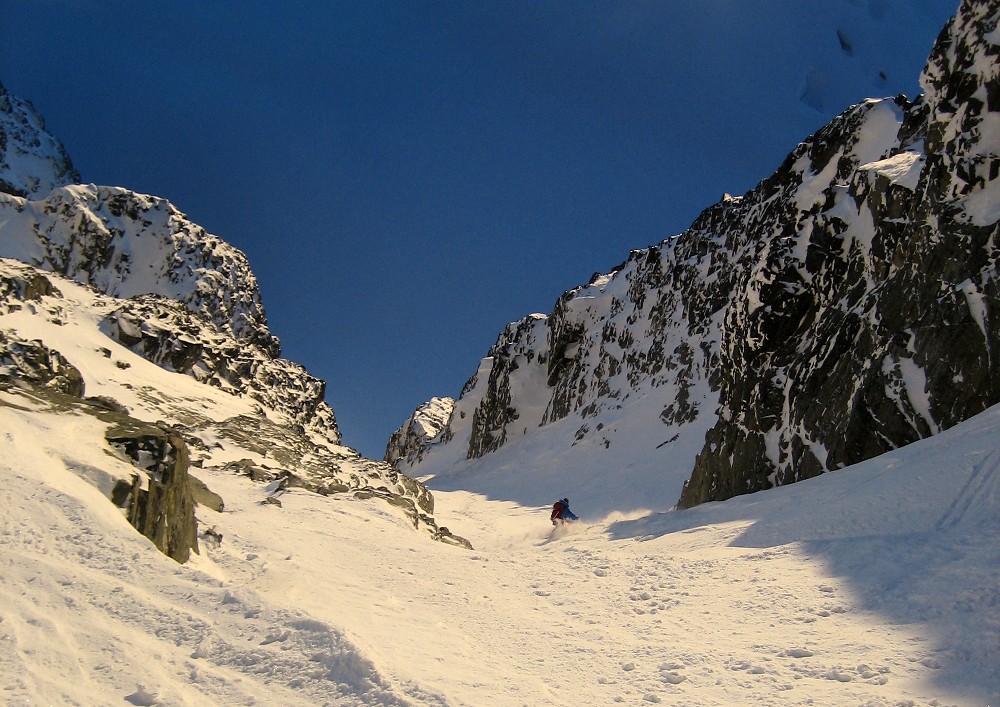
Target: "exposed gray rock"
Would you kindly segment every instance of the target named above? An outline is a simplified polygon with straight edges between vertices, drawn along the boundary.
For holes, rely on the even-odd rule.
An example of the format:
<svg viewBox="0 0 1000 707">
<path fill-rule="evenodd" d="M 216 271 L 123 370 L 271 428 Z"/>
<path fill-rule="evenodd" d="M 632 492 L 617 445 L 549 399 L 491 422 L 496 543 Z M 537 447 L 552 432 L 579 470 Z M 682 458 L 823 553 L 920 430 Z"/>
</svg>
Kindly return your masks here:
<svg viewBox="0 0 1000 707">
<path fill-rule="evenodd" d="M 101 328 L 110 338 L 128 347 L 134 352 L 164 368 L 191 376 L 202 382 L 237 396 L 246 396 L 258 401 L 265 407 L 285 414 L 301 429 L 315 432 L 334 444 L 341 442 L 334 413 L 325 400 L 325 383 L 309 374 L 302 366 L 288 360 L 274 357 L 271 352 L 247 341 L 240 341 L 224 330 L 220 331 L 212 321 L 190 311 L 178 302 L 161 297 L 147 295 L 121 301 L 115 309 L 104 318 Z"/>
<path fill-rule="evenodd" d="M 440 527 L 434 534 L 434 539 L 444 543 L 458 546 L 470 550 L 474 549 L 471 543 L 466 539 L 452 534 L 447 527 Z"/>
<path fill-rule="evenodd" d="M 387 463 L 363 458 L 351 449 L 318 443 L 306 435 L 276 424 L 264 418 L 238 416 L 221 422 L 189 427 L 184 430 L 184 436 L 188 440 L 194 465 L 246 476 L 256 482 L 269 485 L 270 492 L 264 501 L 280 506 L 280 496 L 289 490 L 300 489 L 327 496 L 347 494 L 359 499 L 380 499 L 401 510 L 417 528 L 426 528 L 434 539 L 463 546 L 468 543 L 463 539 L 440 531 L 434 518 L 434 498 L 424 484 L 400 472 Z M 248 458 L 213 466 L 211 462 L 213 451 L 200 440 L 206 437 L 230 440 L 241 448 L 259 455 L 264 461 L 258 462 Z"/>
<path fill-rule="evenodd" d="M 45 296 L 61 296 L 59 292 L 52 284 L 49 278 L 34 269 L 21 268 L 19 272 L 4 273 L 0 278 L 0 313 L 20 310 L 24 303 L 40 301 Z"/>
<path fill-rule="evenodd" d="M 189 469 L 188 478 L 188 482 L 192 496 L 197 504 L 203 506 L 220 513 L 224 511 L 225 504 L 223 498 L 218 494 L 212 491 L 202 480 L 191 474 Z"/>
<path fill-rule="evenodd" d="M 83 378 L 78 369 L 57 351 L 51 350 L 39 341 L 23 341 L 11 338 L 4 332 L 0 330 L 0 381 L 8 381 L 18 380 L 53 389 L 71 396 L 79 398 L 84 396 L 85 384 Z"/>
<path fill-rule="evenodd" d="M 116 472 L 94 467 L 80 467 L 78 473 L 108 496 L 113 503 L 123 509 L 130 523 L 153 542 L 160 551 L 181 563 L 188 561 L 192 549 L 197 552 L 197 521 L 195 515 L 195 498 L 201 498 L 221 509 L 221 499 L 188 473 L 189 458 L 184 440 L 171 430 L 135 419 L 122 412 L 103 405 L 95 405 L 51 386 L 42 386 L 23 377 L 16 377 L 13 382 L 17 386 L 7 389 L 23 397 L 26 405 L 33 409 L 45 409 L 62 414 L 94 417 L 106 425 L 105 439 L 93 441 L 100 446 L 110 445 L 136 468 L 136 472 L 125 479 Z M 0 404 L 15 407 L 20 405 L 8 399 Z"/>
<path fill-rule="evenodd" d="M 91 286 L 109 295 L 123 299 L 145 295 L 160 296 L 181 302 L 188 310 L 212 322 L 220 330 L 241 341 L 249 342 L 276 357 L 280 352 L 279 342 L 268 331 L 258 286 L 244 254 L 192 222 L 165 199 L 136 193 L 123 188 L 80 185 L 56 188 L 38 202 L 0 193 L 0 257 L 11 257 Z M 143 254 L 142 262 L 134 260 L 137 253 Z"/>
<path fill-rule="evenodd" d="M 138 531 L 151 540 L 165 554 L 180 563 L 188 561 L 191 549 L 198 553 L 197 528 L 194 497 L 192 493 L 188 473 L 188 449 L 182 438 L 159 427 L 132 420 L 114 426 L 106 432 L 106 441 L 123 452 L 141 472 L 134 475 L 131 484 L 122 481 L 113 494 L 125 510 L 127 519 Z"/>
<path fill-rule="evenodd" d="M 84 402 L 96 406 L 119 413 L 126 416 L 129 414 L 128 408 L 115 400 L 106 396 L 94 396 L 85 398 Z"/>
<path fill-rule="evenodd" d="M 561 362 L 567 360 L 560 348 L 563 342 L 556 340 L 554 353 L 538 353 L 538 346 L 545 336 L 545 319 L 541 317 L 528 317 L 507 327 L 488 357 L 490 363 L 485 393 L 472 412 L 468 451 L 469 458 L 481 457 L 500 448 L 508 439 L 508 435 L 517 434 L 517 427 L 525 428 L 539 425 L 537 406 L 529 410 L 527 405 L 515 406 L 511 388 L 526 379 L 537 386 L 542 380 L 542 373 L 550 357 Z"/>
<path fill-rule="evenodd" d="M 153 389 L 127 384 L 147 405 L 152 404 L 169 424 L 146 425 L 130 418 L 125 405 L 106 395 L 75 403 L 87 412 L 120 425 L 140 427 L 155 450 L 137 456 L 155 461 L 152 482 L 144 471 L 118 485 L 118 495 L 136 526 L 178 560 L 184 557 L 182 537 L 197 542 L 190 527 L 173 528 L 156 519 L 186 517 L 181 511 L 197 502 L 208 508 L 222 509 L 222 499 L 186 474 L 191 499 L 155 485 L 164 477 L 172 479 L 183 474 L 179 466 L 163 469 L 177 444 L 159 439 L 164 433 L 185 439 L 183 457 L 201 468 L 217 467 L 213 456 L 219 443 L 236 446 L 266 462 L 245 461 L 232 464 L 234 469 L 264 483 L 282 479 L 282 491 L 298 488 L 325 495 L 360 494 L 382 499 L 401 510 L 414 524 L 438 538 L 432 494 L 422 484 L 402 474 L 386 463 L 362 458 L 356 451 L 339 445 L 332 413 L 322 400 L 322 384 L 292 362 L 272 358 L 251 343 L 238 344 L 230 334 L 176 302 L 156 296 L 121 301 L 93 291 L 69 300 L 61 292 L 80 289 L 54 274 L 42 275 L 34 266 L 0 258 L 0 314 L 25 310 L 62 327 L 80 316 L 101 325 L 109 345 L 96 348 L 92 355 L 119 363 L 126 346 L 163 367 L 183 373 L 234 396 L 258 400 L 257 412 L 218 422 L 206 418 L 191 401 L 174 400 Z M 0 327 L 0 379 L 22 386 L 48 386 L 52 396 L 58 391 L 83 396 L 83 378 L 67 359 L 41 342 L 22 342 Z"/>
</svg>

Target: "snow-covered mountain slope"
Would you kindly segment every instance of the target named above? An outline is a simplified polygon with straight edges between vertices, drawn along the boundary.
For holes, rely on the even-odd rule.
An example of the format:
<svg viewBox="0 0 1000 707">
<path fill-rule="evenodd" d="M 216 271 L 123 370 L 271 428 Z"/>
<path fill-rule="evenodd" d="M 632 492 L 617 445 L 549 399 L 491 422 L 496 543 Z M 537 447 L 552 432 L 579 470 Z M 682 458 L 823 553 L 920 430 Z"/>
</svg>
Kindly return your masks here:
<svg viewBox="0 0 1000 707">
<path fill-rule="evenodd" d="M 128 474 L 115 475 L 95 466 L 91 481 L 124 511 L 130 522 L 168 555 L 182 563 L 198 550 L 197 517 L 226 502 L 190 475 L 191 468 L 222 468 L 270 486 L 273 505 L 288 487 L 299 486 L 324 495 L 341 494 L 386 500 L 415 527 L 429 529 L 436 540 L 466 544 L 433 522 L 433 499 L 423 485 L 342 445 L 332 409 L 324 400 L 325 385 L 294 362 L 279 358 L 279 342 L 269 332 L 256 281 L 244 254 L 190 221 L 166 200 L 115 187 L 68 185 L 27 191 L 29 198 L 0 192 L 0 387 L 30 390 L 37 406 L 92 419 L 103 432 L 89 443 L 132 461 Z M 11 184 L 41 184 L 32 170 L 61 150 L 27 103 L 2 94 L 20 132 L 5 127 L 7 152 L 21 157 L 4 165 Z"/>
<path fill-rule="evenodd" d="M 0 83 L 0 192 L 31 198 L 42 198 L 54 188 L 79 182 L 79 176 L 61 143 L 46 131 L 42 117 L 37 113 L 29 102 L 10 95 L 4 86 Z"/>
<path fill-rule="evenodd" d="M 280 508 L 280 496 L 291 488 L 388 504 L 412 527 L 444 543 L 468 547 L 468 542 L 435 524 L 432 494 L 423 485 L 385 463 L 364 458 L 342 444 L 333 411 L 324 399 L 325 384 L 296 363 L 279 357 L 279 342 L 269 331 L 256 280 L 244 254 L 192 222 L 166 200 L 120 188 L 65 183 L 79 177 L 69 168 L 45 181 L 43 168 L 65 152 L 27 102 L 10 96 L 0 86 L 0 150 L 18 158 L 4 161 L 0 195 L 0 389 L 16 391 L 35 409 L 78 417 L 97 434 L 86 443 L 126 463 L 87 467 L 83 474 L 140 533 L 181 564 L 199 551 L 199 532 L 226 503 L 196 476 L 213 468 L 239 475 L 246 484 L 267 485 L 266 502 Z M 29 183 L 32 189 L 9 188 Z"/>
<path fill-rule="evenodd" d="M 556 532 L 548 524 L 548 508 L 493 501 L 469 492 L 437 492 L 437 518 L 473 539 L 475 553 L 428 542 L 391 508 L 342 495 L 330 498 L 292 488 L 281 496 L 282 508 L 262 503 L 270 490 L 212 465 L 197 472 L 226 501 L 224 513 L 210 512 L 214 533 L 190 563 L 180 566 L 155 551 L 88 480 L 95 470 L 127 475 L 130 466 L 98 444 L 103 425 L 89 415 L 52 409 L 31 392 L 0 389 L 0 472 L 4 513 L 0 521 L 0 691 L 6 704 L 384 705 L 839 704 L 980 706 L 1000 700 L 1000 625 L 996 609 L 1000 599 L 1000 408 L 996 407 L 939 435 L 835 474 L 721 503 L 642 517 L 583 518 L 584 524 Z M 151 381 L 195 406 L 197 386 L 190 378 L 151 369 Z M 240 455 L 229 441 L 214 454 Z M 236 402 L 219 392 L 219 406 Z"/>
<path fill-rule="evenodd" d="M 423 485 L 397 472 L 390 465 L 365 458 L 336 442 L 332 419 L 323 420 L 322 385 L 293 362 L 270 357 L 230 337 L 177 302 L 161 298 L 118 299 L 16 260 L 0 259 L 0 387 L 27 390 L 36 407 L 91 418 L 105 429 L 88 443 L 102 449 L 117 448 L 137 466 L 124 475 L 94 470 L 96 485 L 120 506 L 128 506 L 127 489 L 116 490 L 117 480 L 133 484 L 132 499 L 150 483 L 165 481 L 167 476 L 215 468 L 247 477 L 246 483 L 270 484 L 271 501 L 280 506 L 280 494 L 296 485 L 326 496 L 341 494 L 386 500 L 415 527 L 428 529 L 436 539 L 463 544 L 434 523 L 432 498 Z M 194 494 L 201 506 L 196 513 L 203 526 L 212 524 L 213 504 Z M 186 550 L 170 555 L 182 560 L 188 557 Z M 168 524 L 180 518 L 164 518 Z"/>
<path fill-rule="evenodd" d="M 932 437 L 833 474 L 729 501 L 658 514 L 599 514 L 598 510 L 666 507 L 735 388 L 721 362 L 772 343 L 776 332 L 761 319 L 757 335 L 735 344 L 730 324 L 766 311 L 792 312 L 780 293 L 799 270 L 742 269 L 765 247 L 739 230 L 794 197 L 802 212 L 843 214 L 845 266 L 868 268 L 881 241 L 856 230 L 862 204 L 877 200 L 859 174 L 890 180 L 878 195 L 889 212 L 938 174 L 935 220 L 973 226 L 944 233 L 995 243 L 990 217 L 989 149 L 967 165 L 960 158 L 992 125 L 968 109 L 923 140 L 921 108 L 881 101 L 850 110 L 831 131 L 803 146 L 773 186 L 773 200 L 727 199 L 671 244 L 633 254 L 622 268 L 562 297 L 552 317 L 532 316 L 508 329 L 462 397 L 429 460 L 455 459 L 434 484 L 483 488 L 429 494 L 422 484 L 341 446 L 319 382 L 278 355 L 244 259 L 158 199 L 106 187 L 58 187 L 45 198 L 5 198 L 0 225 L 0 276 L 0 702 L 13 704 L 560 705 L 637 703 L 734 704 L 987 704 L 999 701 L 1000 405 Z M 975 318 L 951 320 L 966 375 L 995 376 L 989 276 L 958 288 Z M 853 176 L 854 201 L 822 193 L 825 149 Z M 545 502 L 568 493 L 583 522 L 553 530 Z M 881 141 L 900 116 L 914 117 L 905 150 L 881 160 Z M 931 273 L 943 255 L 954 278 L 982 264 L 943 246 L 920 264 Z M 984 59 L 955 41 L 942 50 L 947 63 L 980 66 Z M 193 526 L 172 516 L 191 513 L 199 522 L 197 553 L 175 545 Z M 789 248 L 804 248 L 807 273 L 816 244 L 791 229 Z M 443 523 L 470 537 L 477 550 L 463 551 Z M 729 315 L 733 291 L 748 293 L 746 310 Z M 950 171 L 975 177 L 969 190 L 950 180 Z M 418 436 L 439 424 L 414 418 Z M 772 411 L 772 395 L 753 410 Z M 830 300 L 823 316 L 847 304 Z"/>
<path fill-rule="evenodd" d="M 507 327 L 464 389 L 448 425 L 408 470 L 435 478 L 436 486 L 489 492 L 503 484 L 495 475 L 505 468 L 524 481 L 516 500 L 553 498 L 595 485 L 594 475 L 612 473 L 620 480 L 600 509 L 667 508 L 678 498 L 690 505 L 785 484 L 852 464 L 936 433 L 1000 401 L 1000 246 L 997 241 L 1000 195 L 1000 12 L 992 2 L 966 0 L 937 41 L 921 80 L 926 94 L 917 100 L 872 100 L 853 106 L 797 147 L 775 173 L 742 197 L 727 197 L 703 212 L 690 229 L 653 248 L 634 251 L 623 264 L 562 296 L 549 316 L 532 315 Z"/>
<path fill-rule="evenodd" d="M 269 332 L 257 283 L 244 254 L 187 219 L 166 200 L 116 187 L 74 185 L 53 189 L 44 200 L 34 201 L 0 192 L 0 257 L 14 258 L 94 287 L 120 300 L 117 311 L 104 325 L 108 334 L 153 361 L 211 385 L 250 395 L 263 403 L 277 406 L 299 424 L 322 434 L 332 445 L 341 443 L 334 412 L 324 400 L 325 384 L 295 364 L 279 358 L 280 342 Z"/>
</svg>

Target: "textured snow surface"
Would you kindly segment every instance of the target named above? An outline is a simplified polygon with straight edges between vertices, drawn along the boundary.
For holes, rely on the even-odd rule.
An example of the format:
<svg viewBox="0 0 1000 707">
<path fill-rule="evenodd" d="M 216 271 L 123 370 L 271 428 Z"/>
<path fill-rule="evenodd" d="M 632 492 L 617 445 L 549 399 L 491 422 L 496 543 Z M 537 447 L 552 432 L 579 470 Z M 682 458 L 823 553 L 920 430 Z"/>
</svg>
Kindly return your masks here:
<svg viewBox="0 0 1000 707">
<path fill-rule="evenodd" d="M 203 541 L 201 557 L 182 567 L 158 553 L 87 480 L 100 468 L 126 474 L 127 465 L 102 449 L 99 421 L 49 412 L 27 393 L 0 391 L 0 473 L 3 479 L 0 529 L 0 693 L 5 704 L 167 704 L 594 705 L 652 702 L 709 705 L 756 704 L 995 704 L 1000 696 L 1000 585 L 1000 407 L 899 452 L 799 484 L 686 511 L 590 517 L 558 531 L 548 525 L 548 498 L 529 504 L 493 501 L 473 492 L 437 492 L 437 519 L 473 540 L 475 552 L 432 542 L 384 505 L 289 490 L 281 508 L 260 504 L 268 489 L 240 477 L 205 471 L 198 473 L 227 502 L 224 514 L 200 509 L 201 522 L 224 536 L 219 546 Z M 576 495 L 574 508 L 593 507 L 595 500 Z"/>
<path fill-rule="evenodd" d="M 133 533 L 110 504 L 78 475 L 92 466 L 109 464 L 103 450 L 87 446 L 98 435 L 79 420 L 30 411 L 30 401 L 9 392 L 3 400 L 29 410 L 2 408 L 4 494 L 1 655 L 5 702 L 111 704 L 144 693 L 155 704 L 613 704 L 617 699 L 712 704 L 819 704 L 982 703 L 997 697 L 997 589 L 1000 473 L 1000 410 L 994 409 L 961 428 L 859 468 L 773 492 L 687 511 L 627 519 L 592 518 L 563 536 L 547 526 L 547 508 L 488 501 L 475 493 L 438 493 L 439 514 L 472 538 L 478 549 L 471 553 L 430 542 L 375 506 L 299 493 L 285 494 L 283 509 L 258 505 L 264 491 L 237 477 L 211 476 L 205 480 L 227 499 L 227 513 L 208 517 L 224 538 L 190 566 L 178 567 Z"/>
</svg>

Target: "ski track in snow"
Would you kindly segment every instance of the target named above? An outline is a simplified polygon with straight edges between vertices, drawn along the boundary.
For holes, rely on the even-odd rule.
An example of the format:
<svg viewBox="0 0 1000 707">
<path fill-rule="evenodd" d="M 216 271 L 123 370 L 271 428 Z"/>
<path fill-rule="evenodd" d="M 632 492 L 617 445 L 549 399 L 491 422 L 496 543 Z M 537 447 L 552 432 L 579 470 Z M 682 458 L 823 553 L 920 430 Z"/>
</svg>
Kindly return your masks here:
<svg viewBox="0 0 1000 707">
<path fill-rule="evenodd" d="M 975 465 L 971 474 L 958 495 L 935 526 L 938 530 L 958 526 L 965 518 L 971 509 L 985 507 L 986 513 L 990 513 L 988 501 L 1000 499 L 1000 445 L 985 460 Z"/>
</svg>

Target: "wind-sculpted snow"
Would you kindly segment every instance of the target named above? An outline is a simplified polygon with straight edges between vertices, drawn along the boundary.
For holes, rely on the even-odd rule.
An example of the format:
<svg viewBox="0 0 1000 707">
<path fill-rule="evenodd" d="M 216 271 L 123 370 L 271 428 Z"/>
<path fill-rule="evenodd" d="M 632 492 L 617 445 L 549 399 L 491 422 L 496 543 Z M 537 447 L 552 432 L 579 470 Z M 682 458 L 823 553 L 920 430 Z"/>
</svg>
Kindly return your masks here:
<svg viewBox="0 0 1000 707">
<path fill-rule="evenodd" d="M 47 132 L 42 118 L 29 102 L 10 95 L 4 86 L 0 83 L 0 192 L 31 198 L 42 198 L 55 187 L 76 183 L 80 179 L 61 143 Z"/>
<path fill-rule="evenodd" d="M 604 464 L 611 474 L 623 466 L 613 452 L 614 430 L 637 425 L 656 406 L 665 444 L 680 440 L 669 460 L 694 469 L 679 501 L 685 506 L 785 484 L 849 465 L 942 431 L 1000 401 L 1000 274 L 997 236 L 1000 213 L 1000 11 L 990 2 L 967 0 L 940 37 L 922 79 L 927 95 L 911 103 L 903 96 L 854 105 L 798 146 L 775 173 L 742 197 L 727 197 L 704 211 L 688 230 L 651 248 L 634 251 L 625 263 L 562 296 L 548 316 L 533 315 L 507 327 L 464 390 L 447 429 L 425 449 L 419 473 L 444 473 L 532 434 L 547 438 L 533 466 L 550 466 L 566 449 L 590 439 L 612 449 Z M 660 445 L 632 465 L 661 466 Z M 701 453 L 682 459 L 694 435 L 701 436 Z"/>
</svg>

